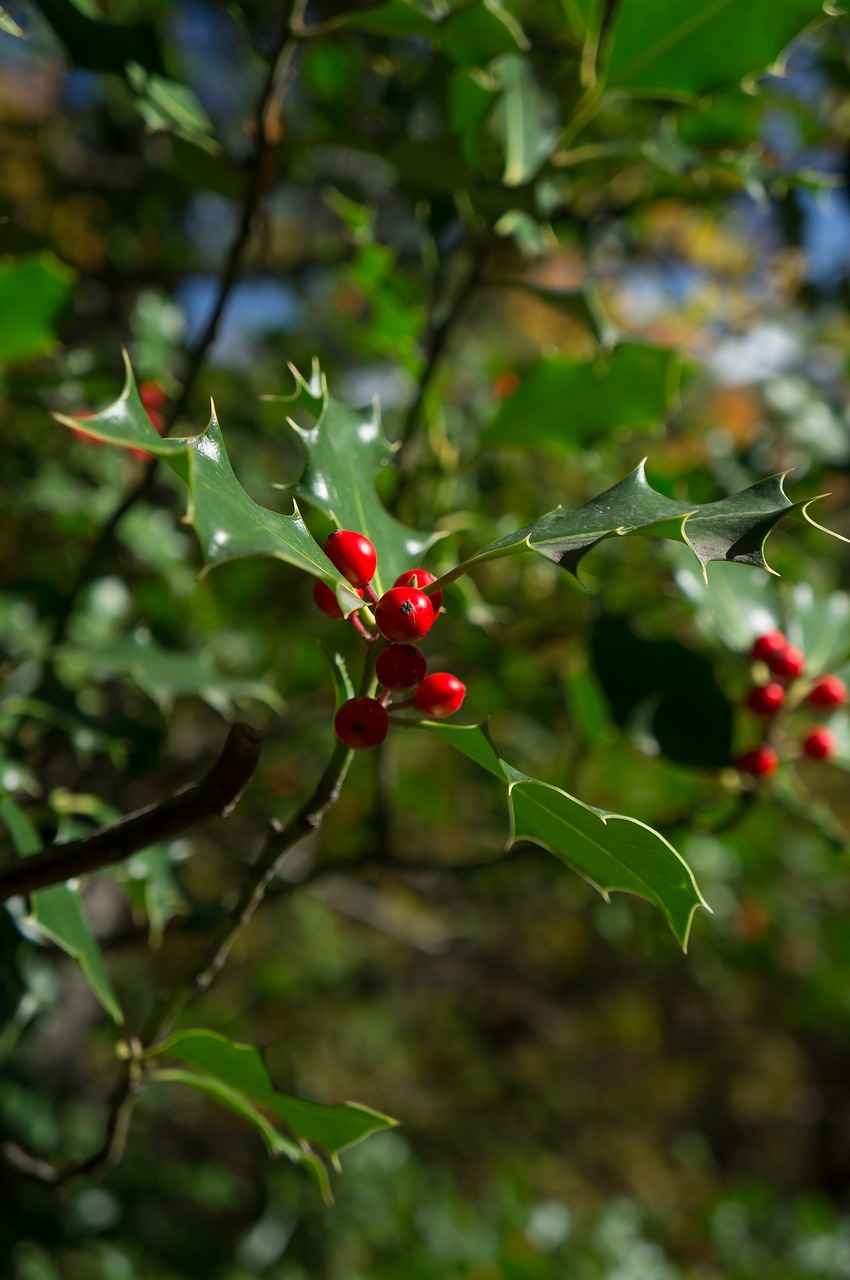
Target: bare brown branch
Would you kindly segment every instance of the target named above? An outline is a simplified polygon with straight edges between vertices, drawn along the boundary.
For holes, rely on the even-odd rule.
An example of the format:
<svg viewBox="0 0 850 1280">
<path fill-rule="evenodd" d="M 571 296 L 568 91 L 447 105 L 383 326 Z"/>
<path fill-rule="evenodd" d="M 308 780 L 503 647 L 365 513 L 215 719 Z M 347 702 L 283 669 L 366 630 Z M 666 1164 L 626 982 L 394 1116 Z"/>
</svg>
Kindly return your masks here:
<svg viewBox="0 0 850 1280">
<path fill-rule="evenodd" d="M 171 839 L 213 817 L 224 816 L 232 810 L 255 771 L 263 747 L 258 733 L 249 725 L 239 722 L 231 729 L 220 757 L 203 778 L 160 803 L 149 806 L 89 835 L 63 845 L 51 846 L 0 871 L 0 902 L 16 895 L 25 894 L 121 862 L 132 854 L 161 841 Z"/>
</svg>

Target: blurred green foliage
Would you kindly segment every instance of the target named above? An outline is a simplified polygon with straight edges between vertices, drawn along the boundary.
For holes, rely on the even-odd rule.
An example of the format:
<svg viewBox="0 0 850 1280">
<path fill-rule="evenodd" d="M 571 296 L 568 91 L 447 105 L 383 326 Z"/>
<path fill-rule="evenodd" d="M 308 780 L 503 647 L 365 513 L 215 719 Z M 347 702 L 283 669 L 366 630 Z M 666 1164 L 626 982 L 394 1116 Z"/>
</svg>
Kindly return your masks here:
<svg viewBox="0 0 850 1280">
<path fill-rule="evenodd" d="M 310 577 L 279 559 L 234 560 L 205 575 L 179 480 L 160 465 L 102 546 L 97 538 L 145 476 L 145 458 L 73 435 L 50 418 L 101 411 L 122 389 L 122 342 L 141 383 L 156 380 L 180 439 L 205 429 L 212 395 L 235 473 L 251 500 L 284 516 L 305 462 L 281 400 L 317 356 L 339 404 L 380 407 L 386 438 L 403 443 L 394 468 L 376 453 L 377 490 L 393 517 L 431 537 L 426 564 L 438 574 L 559 505 L 580 507 L 649 457 L 653 488 L 680 506 L 716 502 L 789 468 L 792 500 L 830 494 L 809 514 L 848 537 L 850 212 L 846 195 L 850 38 L 813 0 L 736 4 L 588 0 L 297 6 L 212 0 L 19 3 L 0 9 L 0 787 L 22 853 L 162 800 L 205 771 L 237 716 L 259 726 L 266 742 L 257 777 L 233 814 L 61 891 L 64 923 L 30 917 L 20 899 L 0 916 L 0 1134 L 4 1152 L 0 1255 L 12 1280 L 466 1277 L 601 1280 L 842 1280 L 850 1272 L 849 727 L 839 710 L 835 765 L 797 759 L 798 740 L 819 715 L 803 704 L 783 722 L 776 780 L 747 790 L 729 764 L 762 730 L 743 707 L 753 637 L 779 624 L 807 655 L 807 677 L 849 668 L 846 549 L 800 521 L 774 534 L 769 559 L 782 578 L 736 564 L 711 564 L 707 589 L 688 549 L 651 539 L 609 538 L 586 563 L 582 587 L 541 557 L 491 559 L 449 588 L 428 660 L 468 684 L 465 723 L 490 719 L 493 739 L 522 773 L 660 829 L 690 864 L 713 915 L 698 912 L 685 957 L 658 912 L 622 893 L 609 903 L 529 842 L 505 852 L 505 788 L 433 734 L 393 731 L 384 751 L 360 757 L 320 832 L 294 849 L 219 978 L 185 1013 L 183 1023 L 261 1050 L 276 1095 L 362 1105 L 403 1121 L 342 1155 L 333 1208 L 289 1161 L 273 1162 L 245 1120 L 174 1078 L 142 1091 L 123 1161 L 97 1181 L 75 1178 L 58 1195 L 31 1174 L 89 1155 L 101 1142 L 121 1049 L 222 924 L 270 820 L 287 821 L 326 765 L 336 689 L 321 641 L 359 668 L 355 631 L 314 612 Z M 116 1030 L 72 956 L 74 940 L 126 1022 Z M 327 536 L 328 516 L 306 511 L 305 546 Z M 224 306 L 215 334 L 204 333 L 222 290 Z M 327 458 L 303 482 L 317 494 Z"/>
</svg>

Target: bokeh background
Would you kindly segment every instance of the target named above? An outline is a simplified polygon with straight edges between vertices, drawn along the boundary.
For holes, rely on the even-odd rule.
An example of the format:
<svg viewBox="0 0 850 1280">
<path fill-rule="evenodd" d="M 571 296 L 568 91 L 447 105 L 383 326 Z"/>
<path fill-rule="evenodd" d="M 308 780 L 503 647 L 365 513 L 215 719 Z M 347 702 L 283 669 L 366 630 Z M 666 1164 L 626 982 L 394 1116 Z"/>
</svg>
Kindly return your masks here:
<svg viewBox="0 0 850 1280">
<path fill-rule="evenodd" d="M 145 480 L 145 460 L 74 437 L 49 416 L 101 408 L 121 390 L 121 343 L 189 433 L 205 425 L 212 395 L 237 474 L 256 500 L 283 511 L 302 460 L 278 397 L 318 358 L 336 397 L 361 406 L 379 396 L 387 436 L 405 447 L 380 489 L 407 523 L 443 533 L 428 562 L 434 571 L 555 506 L 583 503 L 648 457 L 652 484 L 682 501 L 709 502 L 786 468 L 794 501 L 828 492 L 815 517 L 850 537 L 848 97 L 850 34 L 843 18 L 813 25 L 794 44 L 783 75 L 763 73 L 762 49 L 692 97 L 620 95 L 573 132 L 590 5 L 518 0 L 491 30 L 489 5 L 422 34 L 423 10 L 401 2 L 364 15 L 324 2 L 295 17 L 322 30 L 280 56 L 289 8 L 265 3 L 56 0 L 7 6 L 0 38 L 0 782 L 48 840 L 159 799 L 204 771 L 236 716 L 260 727 L 266 743 L 258 776 L 233 816 L 91 880 L 82 899 L 131 1032 L 216 926 L 270 817 L 287 818 L 318 775 L 329 750 L 334 691 L 319 640 L 357 657 L 357 636 L 314 611 L 310 580 L 276 561 L 246 560 L 204 577 L 179 486 L 157 471 L 105 544 L 96 533 Z M 850 1274 L 850 948 L 846 723 L 835 765 L 788 759 L 770 785 L 743 792 L 730 762 L 759 730 L 742 709 L 752 635 L 779 624 L 806 647 L 810 672 L 847 669 L 850 647 L 846 546 L 791 521 L 769 543 L 781 580 L 736 565 L 713 566 L 708 592 L 685 550 L 656 540 L 616 539 L 593 553 L 579 585 L 540 559 L 497 560 L 451 590 L 430 659 L 467 682 L 466 722 L 490 716 L 494 737 L 526 772 L 662 829 L 691 863 L 714 914 L 698 913 L 686 956 L 652 907 L 620 894 L 609 904 L 540 848 L 521 843 L 505 856 L 506 797 L 488 776 L 425 735 L 394 733 L 383 751 L 360 759 L 319 837 L 300 847 L 222 975 L 185 1020 L 261 1047 L 283 1088 L 324 1101 L 356 1099 L 402 1122 L 344 1155 L 331 1209 L 301 1170 L 269 1158 L 254 1131 L 201 1095 L 162 1084 L 143 1093 L 120 1166 L 55 1194 L 10 1162 L 2 1172 L 0 1259 L 11 1280 L 390 1280 L 681 1280 L 842 1280 Z M 97 1147 L 115 1064 L 116 1032 L 76 964 L 3 916 L 0 1123 L 6 1143 L 56 1165 Z M 510 135 L 516 107 L 525 133 L 518 158 Z M 797 30 L 817 15 L 797 4 Z"/>
</svg>

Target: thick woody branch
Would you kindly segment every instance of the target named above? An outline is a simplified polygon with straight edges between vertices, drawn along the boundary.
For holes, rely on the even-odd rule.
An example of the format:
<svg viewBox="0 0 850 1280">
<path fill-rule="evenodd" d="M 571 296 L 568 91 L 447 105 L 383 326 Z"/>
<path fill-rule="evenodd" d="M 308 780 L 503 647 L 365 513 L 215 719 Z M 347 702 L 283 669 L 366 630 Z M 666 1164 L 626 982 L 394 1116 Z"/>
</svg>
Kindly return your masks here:
<svg viewBox="0 0 850 1280">
<path fill-rule="evenodd" d="M 220 758 L 200 781 L 183 789 L 163 802 L 149 806 L 87 836 L 66 844 L 49 847 L 39 853 L 0 870 L 0 901 L 37 890 L 121 862 L 131 855 L 156 843 L 173 838 L 211 818 L 228 814 L 237 802 L 256 769 L 262 744 L 258 733 L 248 724 L 238 723 L 230 730 Z"/>
</svg>

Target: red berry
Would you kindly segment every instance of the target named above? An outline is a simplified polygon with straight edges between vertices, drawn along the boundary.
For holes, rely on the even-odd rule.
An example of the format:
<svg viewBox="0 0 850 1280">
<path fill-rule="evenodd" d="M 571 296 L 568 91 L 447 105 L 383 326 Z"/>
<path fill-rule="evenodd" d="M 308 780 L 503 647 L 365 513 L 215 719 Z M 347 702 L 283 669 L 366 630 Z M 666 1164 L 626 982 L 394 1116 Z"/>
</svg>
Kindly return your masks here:
<svg viewBox="0 0 850 1280">
<path fill-rule="evenodd" d="M 784 687 L 778 683 L 772 682 L 763 686 L 756 686 L 751 689 L 747 698 L 747 706 L 752 713 L 761 716 L 771 716 L 777 714 L 785 701 L 786 695 Z"/>
<path fill-rule="evenodd" d="M 744 752 L 735 759 L 735 766 L 740 772 L 748 774 L 756 778 L 768 776 L 775 772 L 779 762 L 775 749 L 767 745 L 762 745 Z"/>
<path fill-rule="evenodd" d="M 789 644 L 783 651 L 775 654 L 767 660 L 767 665 L 774 674 L 782 678 L 792 680 L 801 675 L 805 666 L 805 657 L 801 650 L 794 646 Z"/>
<path fill-rule="evenodd" d="M 413 586 L 422 590 L 437 580 L 435 575 L 426 570 L 417 568 L 406 571 L 395 580 L 395 586 Z M 441 590 L 429 595 L 435 617 L 441 608 L 443 594 Z"/>
<path fill-rule="evenodd" d="M 407 689 L 419 684 L 425 675 L 427 668 L 427 661 L 419 648 L 414 645 L 391 644 L 378 655 L 375 668 L 378 679 L 383 686 L 391 690 Z"/>
<path fill-rule="evenodd" d="M 807 701 L 810 705 L 818 707 L 831 707 L 843 705 L 847 700 L 847 688 L 845 684 L 839 677 L 830 674 L 823 677 L 813 686 L 807 697 Z"/>
<path fill-rule="evenodd" d="M 785 651 L 789 644 L 786 636 L 779 630 L 775 630 L 761 635 L 755 641 L 751 650 L 751 658 L 755 661 L 762 661 L 769 664 L 772 657 Z"/>
<path fill-rule="evenodd" d="M 334 591 L 323 581 L 318 580 L 314 583 L 313 592 L 313 599 L 318 608 L 328 616 L 336 620 L 343 619 L 345 615 L 340 607 Z M 356 588 L 355 593 L 362 598 L 363 594 L 362 590 Z"/>
<path fill-rule="evenodd" d="M 417 640 L 429 631 L 434 621 L 435 615 L 430 598 L 419 589 L 406 587 L 393 587 L 382 596 L 375 609 L 375 617 L 378 628 L 384 637 L 394 643 L 403 643 Z"/>
<path fill-rule="evenodd" d="M 802 748 L 805 755 L 811 759 L 822 760 L 829 760 L 834 756 L 838 748 L 838 742 L 834 733 L 828 728 L 821 726 L 812 730 L 803 741 Z"/>
<path fill-rule="evenodd" d="M 492 393 L 495 398 L 500 400 L 508 398 L 514 394 L 520 385 L 520 377 L 513 371 L 506 371 L 496 377 L 492 385 Z"/>
<path fill-rule="evenodd" d="M 356 697 L 345 702 L 337 711 L 334 722 L 334 729 L 337 737 L 346 746 L 355 750 L 365 750 L 379 746 L 387 736 L 389 721 L 387 711 L 376 699 L 367 697 Z"/>
<path fill-rule="evenodd" d="M 324 544 L 323 549 L 325 554 L 348 582 L 355 587 L 362 587 L 369 583 L 374 575 L 377 561 L 377 553 L 371 541 L 358 532 L 349 530 L 339 530 L 331 534 Z"/>
<path fill-rule="evenodd" d="M 440 672 L 426 677 L 415 691 L 414 700 L 416 707 L 425 714 L 438 718 L 444 718 L 452 715 L 460 708 L 465 696 L 466 688 L 459 679 L 450 673 Z"/>
<path fill-rule="evenodd" d="M 168 403 L 168 396 L 161 384 L 155 380 L 146 380 L 139 385 L 139 393 L 144 407 L 148 410 L 159 411 Z"/>
</svg>

